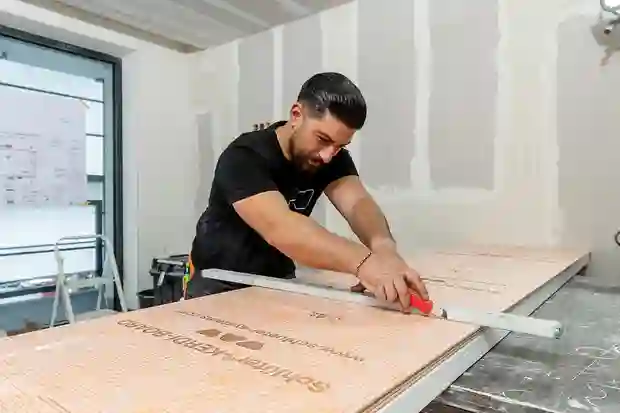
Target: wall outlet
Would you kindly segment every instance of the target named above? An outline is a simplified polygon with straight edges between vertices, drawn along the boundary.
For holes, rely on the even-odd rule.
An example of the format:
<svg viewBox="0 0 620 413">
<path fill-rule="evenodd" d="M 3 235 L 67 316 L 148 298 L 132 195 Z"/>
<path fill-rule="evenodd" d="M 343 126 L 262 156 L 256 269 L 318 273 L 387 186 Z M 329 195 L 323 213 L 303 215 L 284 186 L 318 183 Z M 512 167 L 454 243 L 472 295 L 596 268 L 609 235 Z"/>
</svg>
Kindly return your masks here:
<svg viewBox="0 0 620 413">
<path fill-rule="evenodd" d="M 265 129 L 270 126 L 272 122 L 270 121 L 265 121 L 265 122 L 253 124 L 253 131 L 256 131 Z"/>
</svg>

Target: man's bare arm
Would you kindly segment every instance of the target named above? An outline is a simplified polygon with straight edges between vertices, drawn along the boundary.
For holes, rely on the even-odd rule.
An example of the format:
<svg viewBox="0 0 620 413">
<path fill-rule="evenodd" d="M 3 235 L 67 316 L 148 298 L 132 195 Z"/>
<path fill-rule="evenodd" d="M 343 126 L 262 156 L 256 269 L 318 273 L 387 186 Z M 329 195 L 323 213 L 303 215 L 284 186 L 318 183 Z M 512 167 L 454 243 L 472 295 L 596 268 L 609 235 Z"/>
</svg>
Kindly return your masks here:
<svg viewBox="0 0 620 413">
<path fill-rule="evenodd" d="M 363 243 L 369 248 L 374 251 L 380 248 L 395 248 L 396 245 L 392 235 L 386 218 L 379 206 L 372 197 L 366 190 L 357 176 L 347 176 L 333 182 L 326 188 L 325 193 L 336 208 L 347 221 L 352 230 Z"/>
<path fill-rule="evenodd" d="M 420 276 L 415 270 L 409 267 L 399 255 L 386 218 L 378 205 L 364 187 L 357 176 L 346 176 L 331 183 L 325 191 L 330 200 L 347 221 L 353 231 L 364 244 L 374 252 L 388 253 L 380 255 L 391 257 L 396 262 L 400 262 L 406 267 L 407 281 L 409 289 L 418 294 L 424 299 L 428 299 L 428 293 Z M 360 283 L 352 288 L 353 291 L 362 292 L 368 287 Z M 405 297 L 402 288 L 398 294 L 400 298 Z M 407 307 L 406 303 L 403 303 L 403 308 Z"/>
<path fill-rule="evenodd" d="M 304 265 L 319 269 L 355 274 L 357 267 L 370 251 L 360 244 L 334 234 L 326 230 L 310 218 L 290 210 L 286 201 L 278 191 L 267 191 L 233 203 L 233 206 L 241 218 L 256 231 L 270 244 L 292 259 Z"/>
</svg>

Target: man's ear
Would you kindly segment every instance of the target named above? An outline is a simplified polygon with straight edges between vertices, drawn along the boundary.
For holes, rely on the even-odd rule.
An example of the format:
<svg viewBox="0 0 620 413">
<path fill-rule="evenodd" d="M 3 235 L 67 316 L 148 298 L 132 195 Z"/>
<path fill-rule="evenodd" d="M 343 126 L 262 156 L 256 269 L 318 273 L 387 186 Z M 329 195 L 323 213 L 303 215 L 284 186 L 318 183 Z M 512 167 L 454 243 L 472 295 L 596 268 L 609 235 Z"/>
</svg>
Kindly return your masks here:
<svg viewBox="0 0 620 413">
<path fill-rule="evenodd" d="M 297 127 L 302 121 L 303 117 L 303 107 L 301 103 L 297 102 L 295 102 L 292 106 L 290 112 L 290 122 L 293 127 Z"/>
</svg>

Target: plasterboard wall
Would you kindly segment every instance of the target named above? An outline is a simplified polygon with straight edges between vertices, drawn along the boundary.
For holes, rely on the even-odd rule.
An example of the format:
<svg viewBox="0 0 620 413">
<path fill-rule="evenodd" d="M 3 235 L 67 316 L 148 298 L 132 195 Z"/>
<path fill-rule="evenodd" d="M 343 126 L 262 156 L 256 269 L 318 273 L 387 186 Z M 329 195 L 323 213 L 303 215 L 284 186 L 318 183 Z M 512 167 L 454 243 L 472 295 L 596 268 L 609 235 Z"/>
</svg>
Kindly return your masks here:
<svg viewBox="0 0 620 413">
<path fill-rule="evenodd" d="M 249 130 L 253 123 L 284 118 L 295 93 L 307 76 L 320 70 L 341 71 L 359 84 L 369 103 L 369 121 L 350 147 L 364 181 L 386 212 L 398 240 L 404 249 L 469 242 L 544 245 L 584 245 L 594 251 L 595 273 L 612 280 L 617 261 L 613 235 L 619 225 L 615 216 L 620 196 L 611 192 L 617 178 L 614 156 L 620 156 L 613 138 L 618 112 L 611 89 L 620 85 L 612 72 L 616 61 L 603 68 L 598 65 L 603 50 L 594 42 L 588 26 L 597 20 L 598 3 L 575 0 L 500 2 L 493 0 L 458 1 L 394 0 L 387 9 L 379 0 L 359 0 L 308 18 L 195 55 L 193 104 L 197 114 L 211 118 L 213 150 L 201 176 L 209 177 L 220 150 L 242 131 Z M 345 223 L 328 203 L 323 203 L 313 216 L 336 232 L 351 235 Z M 596 132 L 596 150 L 592 142 L 585 131 Z M 559 104 L 561 96 L 569 96 L 573 104 Z M 596 161 L 594 154 L 605 155 L 605 162 Z"/>
<path fill-rule="evenodd" d="M 504 2 L 473 0 L 465 10 L 458 0 L 440 2 L 394 0 L 393 10 L 382 9 L 378 0 L 359 0 L 294 23 L 191 56 L 181 54 L 13 0 L 3 0 L 0 10 L 2 23 L 67 42 L 124 57 L 124 194 L 126 291 L 131 305 L 136 306 L 135 293 L 152 283 L 147 271 L 154 256 L 188 251 L 196 220 L 207 200 L 216 156 L 238 133 L 251 127 L 251 123 L 282 118 L 286 113 L 296 89 L 305 78 L 317 70 L 339 70 L 359 83 L 371 107 L 369 123 L 350 146 L 363 178 L 388 215 L 396 236 L 404 248 L 453 244 L 467 241 L 534 244 L 584 244 L 594 250 L 593 274 L 606 283 L 615 282 L 620 254 L 612 238 L 619 225 L 620 195 L 614 190 L 618 179 L 616 125 L 620 113 L 612 91 L 618 87 L 618 56 L 601 68 L 602 49 L 592 39 L 588 26 L 597 19 L 597 2 L 574 0 Z M 336 232 L 350 235 L 345 223 L 328 203 L 322 203 L 313 217 Z M 238 63 L 253 57 L 266 73 Z"/>
<path fill-rule="evenodd" d="M 123 114 L 124 234 L 124 253 L 125 289 L 129 305 L 135 308 L 137 304 L 136 293 L 142 289 L 152 287 L 152 279 L 148 273 L 152 257 L 166 254 L 185 253 L 189 250 L 195 222 L 193 202 L 196 191 L 199 165 L 197 157 L 197 126 L 190 102 L 188 77 L 191 69 L 191 57 L 149 43 L 15 0 L 3 0 L 0 4 L 0 23 L 36 34 L 121 57 L 123 61 Z"/>
</svg>

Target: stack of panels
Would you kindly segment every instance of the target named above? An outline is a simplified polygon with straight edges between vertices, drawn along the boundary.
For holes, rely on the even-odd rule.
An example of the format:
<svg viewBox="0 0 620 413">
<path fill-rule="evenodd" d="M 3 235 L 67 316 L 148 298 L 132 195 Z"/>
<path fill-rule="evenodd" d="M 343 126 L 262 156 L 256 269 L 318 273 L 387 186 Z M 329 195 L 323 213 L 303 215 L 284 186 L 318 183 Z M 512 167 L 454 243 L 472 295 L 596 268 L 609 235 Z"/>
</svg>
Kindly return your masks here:
<svg viewBox="0 0 620 413">
<path fill-rule="evenodd" d="M 319 298 L 252 287 L 228 293 L 164 305 L 69 326 L 63 326 L 0 340 L 0 412 L 77 413 L 108 412 L 123 413 L 170 412 L 285 413 L 373 412 L 379 410 L 477 334 L 476 326 L 410 315 Z M 496 311 L 507 310 L 585 256 L 582 252 L 489 247 L 419 253 L 411 256 L 411 263 L 426 279 L 432 297 L 439 303 Z M 355 280 L 347 275 L 330 273 L 305 275 L 310 281 L 343 287 L 354 285 Z"/>
</svg>

